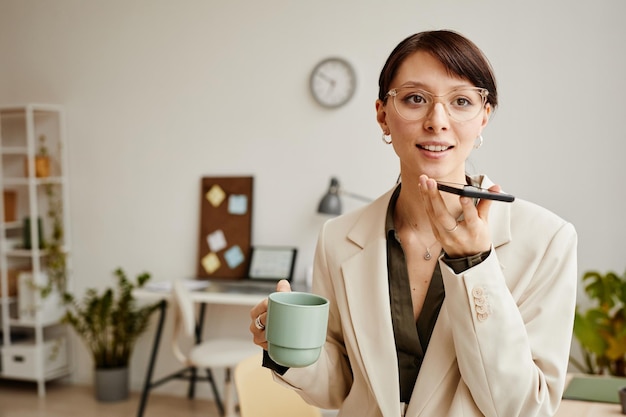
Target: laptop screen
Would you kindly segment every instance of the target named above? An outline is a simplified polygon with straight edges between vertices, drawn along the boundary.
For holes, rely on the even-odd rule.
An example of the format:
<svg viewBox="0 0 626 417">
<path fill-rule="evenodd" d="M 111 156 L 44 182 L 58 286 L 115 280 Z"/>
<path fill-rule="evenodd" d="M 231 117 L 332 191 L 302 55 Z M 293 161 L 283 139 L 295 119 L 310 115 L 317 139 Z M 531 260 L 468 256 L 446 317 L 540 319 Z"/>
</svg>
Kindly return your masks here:
<svg viewBox="0 0 626 417">
<path fill-rule="evenodd" d="M 297 252 L 297 248 L 293 247 L 259 246 L 253 246 L 251 254 L 248 272 L 248 279 L 255 281 L 277 281 L 283 279 L 292 281 Z"/>
</svg>

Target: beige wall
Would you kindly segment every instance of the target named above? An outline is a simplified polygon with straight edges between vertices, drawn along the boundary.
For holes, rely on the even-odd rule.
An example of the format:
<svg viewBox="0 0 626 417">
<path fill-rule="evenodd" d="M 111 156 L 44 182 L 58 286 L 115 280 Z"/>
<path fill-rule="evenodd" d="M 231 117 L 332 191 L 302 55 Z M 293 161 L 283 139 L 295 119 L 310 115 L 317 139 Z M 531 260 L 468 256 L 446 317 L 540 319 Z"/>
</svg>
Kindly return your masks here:
<svg viewBox="0 0 626 417">
<path fill-rule="evenodd" d="M 253 243 L 260 244 L 292 244 L 299 247 L 298 279 L 311 262 L 317 231 L 324 219 L 314 211 L 331 175 L 337 175 L 348 190 L 373 197 L 386 190 L 395 181 L 399 168 L 391 148 L 382 144 L 374 116 L 378 72 L 391 48 L 406 35 L 423 29 L 453 28 L 469 36 L 489 55 L 499 80 L 501 106 L 483 136 L 486 144 L 472 158 L 473 171 L 486 172 L 508 191 L 552 209 L 575 224 L 580 234 L 580 268 L 623 271 L 626 200 L 623 196 L 625 141 L 623 124 L 626 92 L 626 57 L 624 53 L 626 4 L 623 0 L 597 1 L 423 1 L 366 2 L 359 0 L 298 2 L 294 1 L 122 0 L 92 1 L 66 0 L 0 0 L 0 105 L 30 102 L 52 102 L 67 106 L 75 289 L 108 284 L 114 267 L 122 266 L 131 274 L 148 269 L 157 280 L 194 276 L 196 257 L 200 177 L 204 175 L 255 175 Z M 352 61 L 359 76 L 356 97 L 345 107 L 331 112 L 317 107 L 307 92 L 308 74 L 317 61 L 330 55 L 340 55 Z M 133 388 L 140 387 L 151 339 L 141 339 L 132 368 Z M 75 379 L 82 382 L 90 380 L 90 360 L 80 349 Z M 166 347 L 157 374 L 176 366 Z M 246 333 L 244 319 L 240 326 L 224 326 L 217 331 Z M 182 386 L 173 383 L 162 390 L 183 392 Z M 359 202 L 345 201 L 349 209 Z"/>
</svg>

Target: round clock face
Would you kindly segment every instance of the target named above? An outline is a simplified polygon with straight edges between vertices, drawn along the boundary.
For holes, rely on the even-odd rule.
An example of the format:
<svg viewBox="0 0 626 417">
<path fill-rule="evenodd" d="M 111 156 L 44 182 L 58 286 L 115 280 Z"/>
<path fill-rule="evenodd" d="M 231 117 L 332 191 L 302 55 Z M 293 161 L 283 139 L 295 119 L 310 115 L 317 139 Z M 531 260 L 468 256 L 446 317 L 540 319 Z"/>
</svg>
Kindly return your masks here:
<svg viewBox="0 0 626 417">
<path fill-rule="evenodd" d="M 325 107 L 332 108 L 338 107 L 348 102 L 352 97 L 356 89 L 356 77 L 354 69 L 346 60 L 339 58 L 327 58 L 316 65 L 311 74 L 310 79 L 310 90 L 315 100 L 321 105 Z"/>
</svg>

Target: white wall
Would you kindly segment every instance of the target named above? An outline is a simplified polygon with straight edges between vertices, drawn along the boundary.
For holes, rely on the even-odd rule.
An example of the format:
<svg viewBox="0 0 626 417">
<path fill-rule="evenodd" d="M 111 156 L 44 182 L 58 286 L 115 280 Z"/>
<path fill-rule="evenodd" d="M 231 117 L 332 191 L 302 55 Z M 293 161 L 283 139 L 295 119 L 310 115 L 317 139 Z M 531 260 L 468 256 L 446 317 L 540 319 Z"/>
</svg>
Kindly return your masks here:
<svg viewBox="0 0 626 417">
<path fill-rule="evenodd" d="M 623 126 L 626 91 L 626 57 L 624 53 L 626 4 L 623 0 L 541 1 L 421 1 L 367 2 L 360 0 L 295 2 L 291 1 L 125 0 L 89 1 L 69 0 L 0 0 L 0 105 L 34 102 L 65 104 L 68 114 L 75 289 L 109 284 L 114 267 L 121 266 L 132 274 L 148 269 L 156 280 L 194 276 L 196 259 L 200 177 L 207 175 L 255 175 L 253 244 L 288 244 L 300 247 L 297 271 L 299 279 L 312 259 L 317 230 L 325 219 L 314 211 L 331 175 L 337 175 L 348 190 L 374 197 L 393 185 L 399 170 L 393 150 L 382 144 L 374 112 L 378 74 L 389 51 L 405 36 L 425 29 L 452 28 L 469 36 L 489 55 L 499 81 L 501 106 L 484 134 L 485 144 L 472 158 L 473 170 L 486 173 L 510 192 L 548 207 L 575 224 L 579 233 L 580 268 L 623 271 L 626 200 L 623 196 L 625 141 Z M 316 62 L 332 54 L 350 59 L 358 73 L 358 92 L 346 107 L 332 111 L 317 107 L 307 92 L 308 74 Z M 150 338 L 143 337 L 133 361 L 133 388 L 141 386 Z M 90 359 L 81 351 L 76 374 L 77 381 L 90 381 Z M 157 374 L 176 366 L 164 347 Z M 348 208 L 359 206 L 358 202 L 344 201 Z"/>
</svg>

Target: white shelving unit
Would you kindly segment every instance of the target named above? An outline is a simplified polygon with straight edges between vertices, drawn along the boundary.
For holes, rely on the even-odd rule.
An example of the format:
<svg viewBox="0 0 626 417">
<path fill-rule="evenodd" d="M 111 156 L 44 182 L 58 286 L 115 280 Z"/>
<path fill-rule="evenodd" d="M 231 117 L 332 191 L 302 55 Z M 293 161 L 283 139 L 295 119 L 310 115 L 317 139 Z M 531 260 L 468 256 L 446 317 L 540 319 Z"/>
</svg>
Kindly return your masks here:
<svg viewBox="0 0 626 417">
<path fill-rule="evenodd" d="M 2 335 L 0 341 L 0 378 L 36 381 L 39 395 L 44 397 L 46 381 L 68 375 L 70 370 L 67 328 L 59 321 L 63 313 L 58 292 L 52 292 L 49 296 L 42 298 L 38 287 L 47 283 L 46 267 L 47 257 L 45 242 L 51 238 L 52 222 L 48 216 L 49 198 L 45 191 L 48 186 L 53 188 L 61 203 L 63 234 L 62 246 L 67 254 L 67 271 L 71 272 L 71 259 L 65 130 L 65 116 L 63 106 L 44 104 L 27 104 L 0 108 L 0 238 L 0 318 Z M 41 150 L 40 136 L 45 136 L 45 144 L 49 159 L 49 172 L 47 176 L 37 176 L 35 169 L 35 157 Z M 26 219 L 39 219 L 30 223 L 30 228 L 26 227 Z"/>
</svg>

